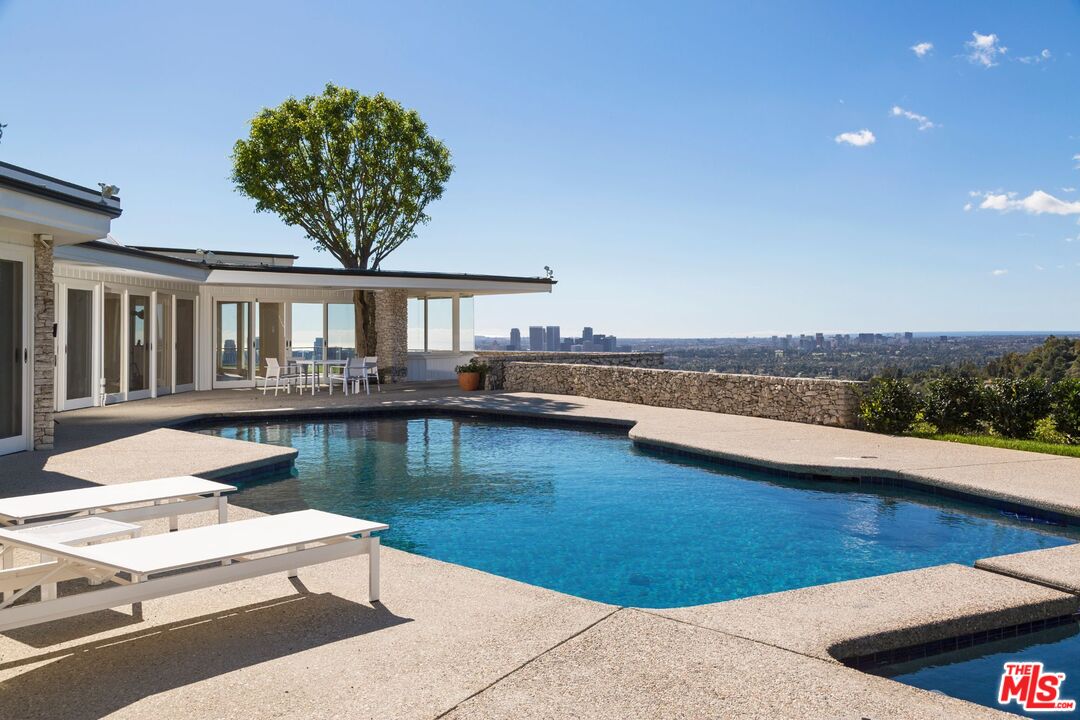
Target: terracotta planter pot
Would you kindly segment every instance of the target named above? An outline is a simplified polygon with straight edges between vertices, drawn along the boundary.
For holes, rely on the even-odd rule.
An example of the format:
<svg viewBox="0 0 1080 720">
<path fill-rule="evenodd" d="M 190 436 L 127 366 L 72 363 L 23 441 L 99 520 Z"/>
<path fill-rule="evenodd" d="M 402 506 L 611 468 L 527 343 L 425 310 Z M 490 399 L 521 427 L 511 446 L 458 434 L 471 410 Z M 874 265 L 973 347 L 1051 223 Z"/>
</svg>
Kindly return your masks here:
<svg viewBox="0 0 1080 720">
<path fill-rule="evenodd" d="M 476 372 L 464 372 L 457 375 L 459 386 L 463 391 L 474 391 L 480 388 L 481 373 Z"/>
</svg>

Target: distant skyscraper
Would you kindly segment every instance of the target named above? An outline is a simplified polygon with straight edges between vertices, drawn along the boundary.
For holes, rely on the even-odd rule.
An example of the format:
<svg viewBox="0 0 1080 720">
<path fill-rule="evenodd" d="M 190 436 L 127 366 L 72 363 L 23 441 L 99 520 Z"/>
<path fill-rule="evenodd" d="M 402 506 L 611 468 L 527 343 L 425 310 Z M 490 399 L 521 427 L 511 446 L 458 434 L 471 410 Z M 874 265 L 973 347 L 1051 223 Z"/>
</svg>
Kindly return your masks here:
<svg viewBox="0 0 1080 720">
<path fill-rule="evenodd" d="M 510 347 L 507 349 L 514 350 L 521 350 L 521 333 L 519 328 L 512 328 L 510 332 Z"/>
<path fill-rule="evenodd" d="M 529 326 L 529 336 L 530 340 L 529 345 L 530 350 L 535 352 L 537 351 L 545 351 L 545 329 L 541 326 Z"/>
<path fill-rule="evenodd" d="M 582 339 L 581 337 L 583 343 L 587 342 L 591 342 L 593 339 L 593 327 L 584 327 L 582 333 Z"/>
<path fill-rule="evenodd" d="M 546 341 L 545 348 L 549 351 L 556 351 L 560 350 L 561 343 L 560 332 L 560 326 L 546 326 Z"/>
</svg>

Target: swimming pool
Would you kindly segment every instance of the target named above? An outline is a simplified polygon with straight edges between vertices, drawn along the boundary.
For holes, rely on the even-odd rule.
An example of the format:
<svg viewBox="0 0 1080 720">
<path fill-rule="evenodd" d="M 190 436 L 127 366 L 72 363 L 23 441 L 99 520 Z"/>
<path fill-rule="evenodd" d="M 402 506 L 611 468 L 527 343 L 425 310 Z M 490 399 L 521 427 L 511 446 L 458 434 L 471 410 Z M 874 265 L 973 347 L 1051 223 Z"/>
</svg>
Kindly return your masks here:
<svg viewBox="0 0 1080 720">
<path fill-rule="evenodd" d="M 292 477 L 245 486 L 232 501 L 270 514 L 311 507 L 384 522 L 391 526 L 382 536 L 386 545 L 601 602 L 642 607 L 680 607 L 951 562 L 970 563 L 978 558 L 1060 545 L 1080 539 L 1075 528 L 1039 525 L 1011 519 L 991 507 L 962 503 L 915 491 L 887 488 L 869 489 L 856 483 L 799 479 L 666 456 L 634 445 L 623 430 L 513 422 L 475 417 L 389 417 L 263 422 L 219 426 L 202 431 L 221 436 L 294 447 L 300 451 Z"/>
<path fill-rule="evenodd" d="M 903 683 L 953 696 L 983 705 L 1030 717 L 1078 717 L 1080 711 L 1049 712 L 1041 711 L 1026 712 L 1015 702 L 1000 706 L 997 700 L 1004 664 L 1031 661 L 1043 662 L 1043 673 L 1065 673 L 1066 677 L 1061 686 L 1061 699 L 1080 700 L 1080 626 L 1074 621 L 1055 628 L 1010 639 L 997 641 L 885 668 L 876 672 Z"/>
</svg>

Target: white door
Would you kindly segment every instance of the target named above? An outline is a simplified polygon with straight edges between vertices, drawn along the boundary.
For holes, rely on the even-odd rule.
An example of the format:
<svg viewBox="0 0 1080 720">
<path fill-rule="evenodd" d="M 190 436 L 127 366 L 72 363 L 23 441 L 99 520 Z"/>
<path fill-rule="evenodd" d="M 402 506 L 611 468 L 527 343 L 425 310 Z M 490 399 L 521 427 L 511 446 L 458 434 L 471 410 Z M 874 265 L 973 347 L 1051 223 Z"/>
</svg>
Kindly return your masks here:
<svg viewBox="0 0 1080 720">
<path fill-rule="evenodd" d="M 0 377 L 12 379 L 0 383 L 0 455 L 31 449 L 32 401 L 31 364 L 33 339 L 32 332 L 32 253 L 30 249 L 0 244 Z"/>
<path fill-rule="evenodd" d="M 57 387 L 60 410 L 67 410 L 93 406 L 100 389 L 100 374 L 98 370 L 98 329 L 100 325 L 98 318 L 98 289 L 94 283 L 72 283 L 60 284 L 58 296 L 57 371 Z"/>
</svg>

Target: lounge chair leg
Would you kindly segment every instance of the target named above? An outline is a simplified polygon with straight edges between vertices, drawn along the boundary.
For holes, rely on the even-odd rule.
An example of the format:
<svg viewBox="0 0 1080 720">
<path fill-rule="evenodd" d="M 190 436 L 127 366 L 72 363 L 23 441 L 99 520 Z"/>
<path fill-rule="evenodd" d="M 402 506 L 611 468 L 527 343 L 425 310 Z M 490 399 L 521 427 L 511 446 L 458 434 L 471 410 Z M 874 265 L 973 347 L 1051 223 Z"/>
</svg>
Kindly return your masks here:
<svg viewBox="0 0 1080 720">
<path fill-rule="evenodd" d="M 14 552 L 13 547 L 5 546 L 2 552 L 0 552 L 0 569 L 9 569 L 13 567 L 13 562 Z M 5 593 L 0 592 L 0 603 L 6 599 Z"/>
<path fill-rule="evenodd" d="M 370 602 L 378 602 L 380 593 L 380 579 L 379 557 L 380 541 L 379 537 L 369 537 L 369 598 Z"/>
<path fill-rule="evenodd" d="M 287 573 L 287 578 L 294 578 L 298 577 L 298 571 L 295 567 L 294 569 L 290 569 Z M 292 546 L 291 551 L 298 552 L 304 550 L 306 546 L 305 544 L 300 544 L 298 545 Z"/>
<path fill-rule="evenodd" d="M 141 601 L 132 604 L 132 616 L 139 620 L 143 620 L 143 605 Z M 146 580 L 146 576 L 142 575 L 132 575 L 131 579 L 131 583 L 137 583 Z"/>
<path fill-rule="evenodd" d="M 41 601 L 54 600 L 57 598 L 57 586 L 55 582 L 50 583 L 41 584 L 40 591 L 40 597 Z M 43 563 L 52 562 L 55 558 L 46 554 L 39 554 L 39 562 Z"/>
</svg>

